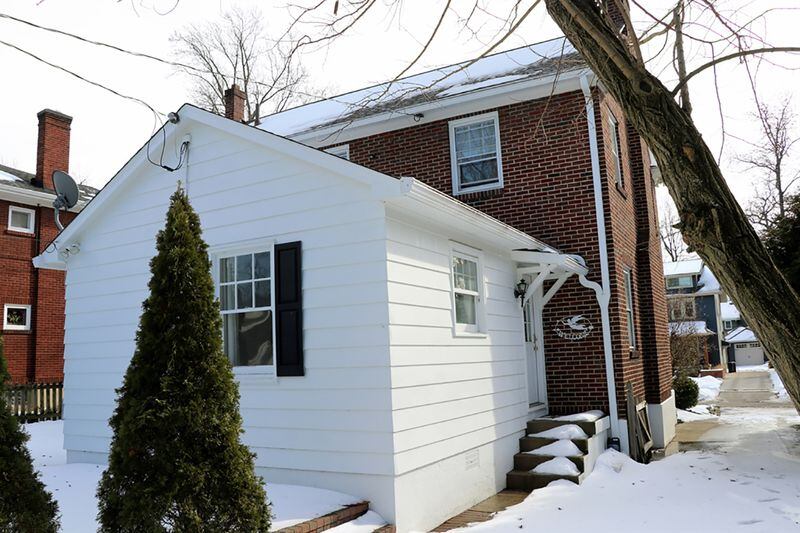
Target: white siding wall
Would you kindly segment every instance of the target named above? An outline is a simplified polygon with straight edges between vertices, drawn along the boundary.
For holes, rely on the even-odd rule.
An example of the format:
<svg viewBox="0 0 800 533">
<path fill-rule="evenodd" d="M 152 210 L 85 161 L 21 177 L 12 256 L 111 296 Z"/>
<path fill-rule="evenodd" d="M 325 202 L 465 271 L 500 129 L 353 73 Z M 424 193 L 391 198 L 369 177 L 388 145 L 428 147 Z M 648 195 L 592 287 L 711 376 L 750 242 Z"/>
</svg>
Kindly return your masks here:
<svg viewBox="0 0 800 533">
<path fill-rule="evenodd" d="M 454 337 L 450 284 L 450 255 L 452 243 L 442 236 L 447 233 L 408 225 L 392 215 L 387 221 L 387 235 L 392 391 L 398 530 L 422 530 L 434 527 L 450 516 L 505 487 L 505 473 L 510 470 L 527 417 L 527 403 L 521 309 L 512 294 L 516 275 L 514 263 L 507 257 L 482 249 L 486 321 L 486 337 Z"/>
<path fill-rule="evenodd" d="M 204 128 L 194 128 L 189 156 L 190 199 L 201 217 L 205 238 L 211 248 L 263 237 L 283 242 L 302 240 L 305 354 L 306 377 L 272 379 L 262 376 L 240 376 L 241 404 L 246 432 L 242 439 L 257 453 L 257 465 L 268 481 L 322 486 L 367 497 L 388 520 L 394 519 L 392 435 L 386 277 L 385 213 L 382 203 L 371 199 L 367 188 L 318 168 Z M 65 365 L 65 444 L 71 460 L 105 460 L 111 434 L 107 421 L 114 408 L 115 393 L 133 352 L 141 302 L 147 296 L 148 262 L 154 252 L 155 234 L 163 225 L 166 208 L 177 179 L 186 180 L 183 168 L 173 175 L 148 164 L 139 169 L 116 199 L 105 206 L 81 237 L 81 252 L 69 261 L 67 276 L 67 307 Z"/>
</svg>

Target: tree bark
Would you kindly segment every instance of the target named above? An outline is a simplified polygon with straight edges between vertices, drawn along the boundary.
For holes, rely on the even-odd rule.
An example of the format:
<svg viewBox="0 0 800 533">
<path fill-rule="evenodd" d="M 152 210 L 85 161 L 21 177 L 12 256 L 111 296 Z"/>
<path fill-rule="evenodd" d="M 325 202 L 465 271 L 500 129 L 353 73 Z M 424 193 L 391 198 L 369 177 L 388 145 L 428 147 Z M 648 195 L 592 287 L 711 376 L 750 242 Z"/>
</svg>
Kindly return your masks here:
<svg viewBox="0 0 800 533">
<path fill-rule="evenodd" d="M 621 106 L 626 116 L 654 153 L 666 186 L 678 209 L 684 239 L 701 257 L 716 275 L 764 346 L 769 359 L 781 377 L 796 408 L 800 411 L 800 299 L 772 262 L 766 250 L 727 185 L 715 159 L 689 116 L 678 104 L 664 85 L 633 58 L 628 49 L 602 15 L 595 0 L 546 0 L 548 12 L 602 82 L 604 87 Z"/>
</svg>

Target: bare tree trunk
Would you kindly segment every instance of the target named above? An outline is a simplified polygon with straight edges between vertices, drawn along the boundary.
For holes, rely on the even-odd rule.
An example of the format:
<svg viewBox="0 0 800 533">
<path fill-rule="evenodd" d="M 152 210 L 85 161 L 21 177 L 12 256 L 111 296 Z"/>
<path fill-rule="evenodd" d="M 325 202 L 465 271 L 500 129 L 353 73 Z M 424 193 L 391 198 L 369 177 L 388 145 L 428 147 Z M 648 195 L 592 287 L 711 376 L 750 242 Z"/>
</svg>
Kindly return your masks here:
<svg viewBox="0 0 800 533">
<path fill-rule="evenodd" d="M 753 228 L 730 191 L 714 158 L 688 114 L 678 105 L 668 89 L 634 57 L 602 15 L 595 0 L 546 0 L 548 12 L 623 109 L 627 118 L 645 140 L 655 155 L 665 183 L 677 207 L 685 240 L 705 261 L 719 279 L 763 344 L 796 407 L 800 412 L 800 299 L 776 268 Z"/>
</svg>

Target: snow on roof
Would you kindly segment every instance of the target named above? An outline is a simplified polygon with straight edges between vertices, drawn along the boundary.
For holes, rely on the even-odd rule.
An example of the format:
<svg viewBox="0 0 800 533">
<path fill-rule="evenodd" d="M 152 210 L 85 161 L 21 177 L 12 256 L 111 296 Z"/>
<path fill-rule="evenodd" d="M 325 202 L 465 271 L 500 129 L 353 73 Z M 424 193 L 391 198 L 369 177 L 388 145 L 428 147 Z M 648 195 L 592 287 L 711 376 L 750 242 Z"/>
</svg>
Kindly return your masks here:
<svg viewBox="0 0 800 533">
<path fill-rule="evenodd" d="M 753 331 L 748 328 L 744 326 L 740 326 L 730 332 L 725 336 L 724 341 L 727 343 L 743 343 L 758 342 L 757 338 Z"/>
<path fill-rule="evenodd" d="M 284 136 L 290 136 L 340 124 L 344 125 L 355 120 L 383 113 L 403 113 L 399 110 L 413 105 L 431 103 L 470 92 L 526 80 L 541 78 L 586 67 L 585 63 L 571 44 L 564 37 L 483 57 L 466 68 L 467 62 L 442 67 L 391 82 L 381 84 L 300 106 L 261 118 L 260 128 Z"/>
<path fill-rule="evenodd" d="M 0 170 L 0 181 L 23 181 L 22 179 L 10 173 L 6 172 L 1 169 Z"/>
<path fill-rule="evenodd" d="M 713 335 L 716 333 L 709 329 L 704 321 L 685 321 L 681 322 L 670 322 L 669 327 L 670 333 L 679 336 L 708 336 Z"/>
<path fill-rule="evenodd" d="M 699 275 L 703 269 L 703 260 L 698 258 L 699 259 L 682 260 L 674 262 L 670 262 L 664 263 L 664 276 L 666 277 L 686 275 Z"/>
<path fill-rule="evenodd" d="M 726 321 L 730 321 L 739 320 L 741 316 L 739 311 L 735 304 L 731 301 L 727 302 L 720 302 L 720 310 L 721 320 Z"/>
<path fill-rule="evenodd" d="M 722 289 L 716 277 L 707 266 L 704 265 L 698 281 L 698 290 L 696 294 L 708 294 L 718 292 Z"/>
</svg>

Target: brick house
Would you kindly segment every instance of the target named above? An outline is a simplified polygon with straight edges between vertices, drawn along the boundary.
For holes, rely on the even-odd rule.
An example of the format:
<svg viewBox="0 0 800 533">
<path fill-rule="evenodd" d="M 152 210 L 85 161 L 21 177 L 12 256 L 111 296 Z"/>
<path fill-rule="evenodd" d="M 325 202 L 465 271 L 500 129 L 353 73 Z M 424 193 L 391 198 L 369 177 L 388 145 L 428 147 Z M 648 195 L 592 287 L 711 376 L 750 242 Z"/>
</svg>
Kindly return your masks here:
<svg viewBox="0 0 800 533">
<path fill-rule="evenodd" d="M 530 396 L 531 408 L 557 415 L 593 409 L 618 413 L 618 419 L 626 419 L 624 385 L 631 382 L 635 395 L 647 399 L 656 445 L 668 443 L 675 434 L 666 302 L 655 193 L 648 148 L 627 122 L 616 101 L 597 84 L 582 59 L 563 38 L 487 57 L 464 70 L 459 64 L 400 80 L 390 86 L 380 85 L 261 118 L 261 127 L 393 176 L 411 176 L 565 252 L 578 255 L 586 261 L 591 279 L 608 289 L 608 335 L 603 334 L 601 311 L 594 293 L 573 278 L 565 283 L 543 310 L 544 379 L 539 375 L 539 396 Z M 488 153 L 497 159 L 496 166 L 474 186 L 459 171 L 457 136 L 471 126 L 491 130 Z M 580 315 L 595 325 L 595 333 L 577 342 L 557 333 L 559 321 Z M 616 407 L 610 404 L 605 341 L 609 342 L 613 361 Z M 626 449 L 625 428 L 621 424 L 618 432 Z"/>
<path fill-rule="evenodd" d="M 0 280 L 0 301 L 3 311 L 2 331 L 6 358 L 13 383 L 38 382 L 60 382 L 63 378 L 64 303 L 64 273 L 34 268 L 32 261 L 58 234 L 52 204 L 55 197 L 52 175 L 55 170 L 69 171 L 69 150 L 71 117 L 46 108 L 38 114 L 39 124 L 36 173 L 31 173 L 0 164 L 0 216 L 2 231 L 0 235 L 0 268 L 4 274 Z M 72 211 L 61 215 L 62 224 L 67 224 L 95 192 L 93 188 L 81 185 L 81 202 Z"/>
</svg>

